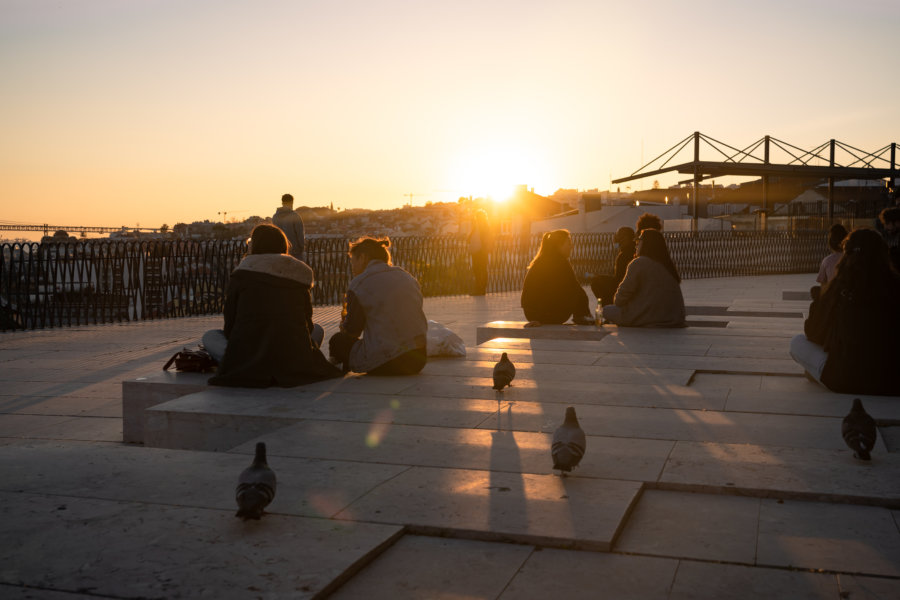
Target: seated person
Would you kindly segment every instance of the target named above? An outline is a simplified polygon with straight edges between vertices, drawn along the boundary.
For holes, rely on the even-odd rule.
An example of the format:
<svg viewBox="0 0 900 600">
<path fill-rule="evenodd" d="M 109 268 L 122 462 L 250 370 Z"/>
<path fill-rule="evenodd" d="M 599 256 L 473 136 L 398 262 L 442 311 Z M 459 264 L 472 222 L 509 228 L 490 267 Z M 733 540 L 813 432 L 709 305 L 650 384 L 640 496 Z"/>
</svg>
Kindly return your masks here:
<svg viewBox="0 0 900 600">
<path fill-rule="evenodd" d="M 881 226 L 881 234 L 889 249 L 889 253 L 893 266 L 900 273 L 900 207 L 888 207 L 881 211 L 878 217 L 878 221 Z"/>
<path fill-rule="evenodd" d="M 342 372 L 329 362 L 319 349 L 324 333 L 321 327 L 313 325 L 310 289 L 313 284 L 313 271 L 307 264 L 289 255 L 289 244 L 283 232 L 273 225 L 262 224 L 255 227 L 251 235 L 249 252 L 231 275 L 226 293 L 224 313 L 224 330 L 209 330 L 203 337 L 203 343 L 207 350 L 219 363 L 217 374 L 208 380 L 211 385 L 248 387 L 293 386 L 341 376 Z"/>
<path fill-rule="evenodd" d="M 900 362 L 900 310 L 900 275 L 892 268 L 887 245 L 877 232 L 869 229 L 856 229 L 844 240 L 844 253 L 838 265 L 834 279 L 824 286 L 818 298 L 812 302 L 804 327 L 805 335 L 797 335 L 791 340 L 790 353 L 812 378 L 835 392 L 859 394 L 900 395 L 900 380 L 895 369 Z"/>
<path fill-rule="evenodd" d="M 624 278 L 616 291 L 613 304 L 602 307 L 603 318 L 620 326 L 641 327 L 682 327 L 686 326 L 684 301 L 680 288 L 680 277 L 670 257 L 663 235 L 656 229 L 644 229 L 637 243 L 637 255 L 629 264 Z"/>
<path fill-rule="evenodd" d="M 524 280 L 521 298 L 521 304 L 527 320 L 535 324 L 562 324 L 572 317 L 574 323 L 581 325 L 590 325 L 595 323 L 591 315 L 588 297 L 578 280 L 568 259 L 572 248 L 571 238 L 568 230 L 561 229 L 544 233 L 539 251 L 529 266 Z"/>
<path fill-rule="evenodd" d="M 636 222 L 635 227 L 636 234 L 639 236 L 645 229 L 653 229 L 662 232 L 663 230 L 663 224 L 659 216 L 653 213 L 645 212 L 640 215 Z"/>
<path fill-rule="evenodd" d="M 389 250 L 391 240 L 364 237 L 350 244 L 349 255 L 353 277 L 346 292 L 340 330 L 329 341 L 329 351 L 332 358 L 342 363 L 345 370 L 376 375 L 405 375 L 419 373 L 426 365 L 426 344 L 427 320 L 423 311 L 423 298 L 417 280 L 403 269 L 392 265 Z"/>
<path fill-rule="evenodd" d="M 832 225 L 829 231 L 828 242 L 831 253 L 822 260 L 820 264 L 820 269 L 816 280 L 818 284 L 824 285 L 829 281 L 834 278 L 837 264 L 843 254 L 841 245 L 848 232 L 844 226 L 838 223 Z"/>
<path fill-rule="evenodd" d="M 628 265 L 634 257 L 636 247 L 634 230 L 629 227 L 620 227 L 613 238 L 618 246 L 618 253 L 615 260 L 615 268 L 614 275 L 597 275 L 591 281 L 591 288 L 601 306 L 611 304 L 615 293 L 625 274 Z"/>
</svg>

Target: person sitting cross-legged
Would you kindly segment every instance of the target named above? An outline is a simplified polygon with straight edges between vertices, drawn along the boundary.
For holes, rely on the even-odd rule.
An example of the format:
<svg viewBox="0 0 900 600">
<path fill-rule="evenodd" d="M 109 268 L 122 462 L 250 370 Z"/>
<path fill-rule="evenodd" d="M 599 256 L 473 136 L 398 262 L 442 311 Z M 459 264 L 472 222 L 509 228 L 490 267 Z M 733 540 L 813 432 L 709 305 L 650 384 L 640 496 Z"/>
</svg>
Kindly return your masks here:
<svg viewBox="0 0 900 600">
<path fill-rule="evenodd" d="M 324 329 L 312 322 L 311 288 L 313 284 L 313 271 L 307 264 L 287 254 L 290 246 L 283 232 L 275 226 L 260 224 L 251 233 L 249 252 L 231 275 L 226 292 L 224 315 L 224 328 L 206 332 L 202 338 L 205 348 L 219 363 L 217 374 L 208 380 L 211 385 L 247 387 L 292 386 L 342 376 L 342 372 L 328 361 L 319 348 L 324 336 Z"/>
<path fill-rule="evenodd" d="M 616 291 L 612 304 L 603 306 L 602 311 L 604 319 L 620 326 L 673 328 L 685 326 L 685 307 L 680 285 L 680 277 L 668 251 L 664 237 L 657 229 L 644 229 L 640 235 L 637 246 L 636 256 L 628 265 L 625 276 Z"/>
<path fill-rule="evenodd" d="M 391 265 L 390 240 L 364 237 L 350 244 L 349 254 L 353 278 L 346 293 L 339 331 L 329 339 L 329 351 L 331 357 L 342 364 L 345 370 L 374 375 L 409 375 L 419 373 L 426 364 L 426 338 L 428 326 L 423 309 L 423 297 L 418 283 L 415 278 L 402 268 Z"/>
<path fill-rule="evenodd" d="M 521 296 L 521 304 L 526 318 L 531 325 L 546 324 L 562 324 L 571 317 L 574 323 L 580 325 L 590 325 L 595 323 L 590 311 L 588 296 L 578 280 L 569 261 L 572 245 L 569 230 L 561 229 L 543 234 L 539 251 L 529 266 L 524 281 Z"/>
</svg>

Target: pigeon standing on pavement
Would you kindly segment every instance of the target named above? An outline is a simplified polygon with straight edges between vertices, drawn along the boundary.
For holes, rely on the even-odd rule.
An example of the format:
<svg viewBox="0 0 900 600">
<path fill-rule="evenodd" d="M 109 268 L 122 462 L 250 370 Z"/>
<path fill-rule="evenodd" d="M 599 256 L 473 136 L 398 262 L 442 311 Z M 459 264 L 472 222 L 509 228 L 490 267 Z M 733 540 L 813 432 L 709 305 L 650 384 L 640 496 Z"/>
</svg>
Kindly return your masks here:
<svg viewBox="0 0 900 600">
<path fill-rule="evenodd" d="M 563 424 L 558 427 L 553 436 L 551 450 L 551 454 L 553 461 L 553 469 L 559 469 L 562 474 L 569 472 L 579 464 L 585 452 L 586 446 L 586 436 L 578 422 L 574 407 L 567 407 Z"/>
<path fill-rule="evenodd" d="M 875 420 L 864 410 L 860 398 L 855 398 L 851 410 L 842 422 L 842 435 L 847 445 L 853 450 L 856 458 L 867 461 L 871 459 L 870 454 L 877 438 L 877 432 Z"/>
<path fill-rule="evenodd" d="M 509 359 L 507 353 L 503 352 L 499 361 L 495 364 L 493 372 L 493 389 L 500 391 L 506 386 L 511 385 L 511 381 L 514 379 L 516 370 L 514 365 Z"/>
<path fill-rule="evenodd" d="M 235 515 L 245 520 L 250 519 L 260 520 L 265 508 L 274 498 L 276 487 L 276 475 L 267 463 L 265 443 L 259 442 L 256 446 L 254 459 L 251 465 L 242 471 L 239 477 L 236 493 L 236 499 L 239 509 Z"/>
</svg>

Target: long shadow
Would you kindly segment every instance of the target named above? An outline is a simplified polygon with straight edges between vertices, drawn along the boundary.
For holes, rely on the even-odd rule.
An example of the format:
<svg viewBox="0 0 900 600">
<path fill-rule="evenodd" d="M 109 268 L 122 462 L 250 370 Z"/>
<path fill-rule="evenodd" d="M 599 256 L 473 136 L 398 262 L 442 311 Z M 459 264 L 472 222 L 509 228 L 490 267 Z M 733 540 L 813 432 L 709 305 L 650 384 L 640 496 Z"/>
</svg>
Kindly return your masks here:
<svg viewBox="0 0 900 600">
<path fill-rule="evenodd" d="M 501 429 L 501 408 L 498 402 L 497 430 L 492 432 L 491 437 L 488 525 L 492 533 L 503 533 L 526 532 L 528 528 L 528 511 L 525 484 L 522 469 L 520 450 L 511 429 L 512 406 L 507 404 L 507 409 L 510 429 Z"/>
</svg>

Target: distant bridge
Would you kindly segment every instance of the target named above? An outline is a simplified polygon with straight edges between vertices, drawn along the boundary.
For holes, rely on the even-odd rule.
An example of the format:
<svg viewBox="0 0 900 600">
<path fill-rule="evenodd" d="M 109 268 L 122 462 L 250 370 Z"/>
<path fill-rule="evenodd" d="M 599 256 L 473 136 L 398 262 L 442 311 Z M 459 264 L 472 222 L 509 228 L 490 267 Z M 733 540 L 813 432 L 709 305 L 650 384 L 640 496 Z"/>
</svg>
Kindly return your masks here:
<svg viewBox="0 0 900 600">
<path fill-rule="evenodd" d="M 51 235 L 54 231 L 63 230 L 69 233 L 99 233 L 132 232 L 159 232 L 159 228 L 122 227 L 112 227 L 72 225 L 30 224 L 15 223 L 0 221 L 0 230 L 31 232 L 41 231 L 46 235 Z"/>
</svg>

